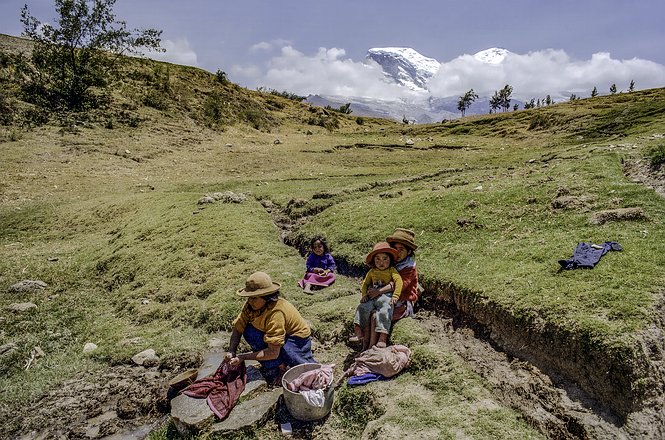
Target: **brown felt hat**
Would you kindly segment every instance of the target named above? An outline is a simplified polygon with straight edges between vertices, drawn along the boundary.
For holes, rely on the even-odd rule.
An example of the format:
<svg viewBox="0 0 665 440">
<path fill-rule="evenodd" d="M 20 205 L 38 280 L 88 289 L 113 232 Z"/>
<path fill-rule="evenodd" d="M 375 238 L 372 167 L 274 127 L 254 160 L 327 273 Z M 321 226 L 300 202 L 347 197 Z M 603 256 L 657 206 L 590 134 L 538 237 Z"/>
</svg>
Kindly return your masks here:
<svg viewBox="0 0 665 440">
<path fill-rule="evenodd" d="M 273 282 L 268 274 L 264 272 L 258 271 L 248 277 L 245 283 L 245 287 L 235 292 L 242 297 L 251 297 L 268 295 L 278 291 L 282 287 L 280 283 Z"/>
<path fill-rule="evenodd" d="M 415 233 L 410 230 L 402 228 L 396 228 L 394 233 L 386 238 L 387 243 L 400 243 L 414 251 L 419 247 L 415 243 Z"/>
<path fill-rule="evenodd" d="M 386 253 L 392 256 L 394 262 L 397 258 L 398 254 L 397 250 L 393 249 L 387 242 L 383 241 L 378 243 L 374 245 L 373 250 L 366 256 L 365 261 L 368 266 L 374 267 L 373 261 L 376 254 L 382 253 Z"/>
</svg>

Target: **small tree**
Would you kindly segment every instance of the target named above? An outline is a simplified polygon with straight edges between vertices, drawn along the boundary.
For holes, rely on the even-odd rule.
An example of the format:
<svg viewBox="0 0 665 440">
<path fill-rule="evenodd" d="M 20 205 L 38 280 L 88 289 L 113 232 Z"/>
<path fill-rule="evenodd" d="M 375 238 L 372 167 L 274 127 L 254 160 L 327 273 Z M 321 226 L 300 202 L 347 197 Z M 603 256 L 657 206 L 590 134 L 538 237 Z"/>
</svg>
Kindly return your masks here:
<svg viewBox="0 0 665 440">
<path fill-rule="evenodd" d="M 616 84 L 613 84 L 611 85 L 609 90 L 611 94 L 615 94 L 617 91 L 617 89 Z"/>
<path fill-rule="evenodd" d="M 635 87 L 635 83 L 634 80 L 631 80 L 628 90 L 628 92 L 633 92 Z"/>
<path fill-rule="evenodd" d="M 509 85 L 505 85 L 504 88 L 499 91 L 500 102 L 500 106 L 503 110 L 504 112 L 508 110 L 510 108 L 511 94 L 512 96 L 513 87 Z"/>
<path fill-rule="evenodd" d="M 490 113 L 496 113 L 498 109 L 502 107 L 502 102 L 501 97 L 499 93 L 499 91 L 495 91 L 494 95 L 491 97 L 489 101 Z"/>
<path fill-rule="evenodd" d="M 58 109 L 80 110 L 98 105 L 98 101 L 92 92 L 92 88 L 107 89 L 122 54 L 140 54 L 140 49 L 144 48 L 160 52 L 161 31 L 153 29 L 137 30 L 127 30 L 125 21 L 116 21 L 113 9 L 116 0 L 54 0 L 57 17 L 54 25 L 43 23 L 32 16 L 26 4 L 21 11 L 21 21 L 24 27 L 23 35 L 33 40 L 35 44 L 32 53 L 33 70 L 26 68 L 24 72 L 28 80 L 24 88 L 34 100 L 43 105 Z"/>
<path fill-rule="evenodd" d="M 591 97 L 596 97 L 598 94 L 597 87 L 596 89 L 595 85 L 591 93 Z"/>
<path fill-rule="evenodd" d="M 462 117 L 465 117 L 465 112 L 475 100 L 480 97 L 471 89 L 464 94 L 466 95 L 460 97 L 458 102 L 457 109 L 461 111 Z"/>
<path fill-rule="evenodd" d="M 553 104 L 553 100 L 551 98 L 549 94 L 548 94 L 544 100 L 544 104 L 547 106 L 551 106 L 549 105 Z"/>
</svg>

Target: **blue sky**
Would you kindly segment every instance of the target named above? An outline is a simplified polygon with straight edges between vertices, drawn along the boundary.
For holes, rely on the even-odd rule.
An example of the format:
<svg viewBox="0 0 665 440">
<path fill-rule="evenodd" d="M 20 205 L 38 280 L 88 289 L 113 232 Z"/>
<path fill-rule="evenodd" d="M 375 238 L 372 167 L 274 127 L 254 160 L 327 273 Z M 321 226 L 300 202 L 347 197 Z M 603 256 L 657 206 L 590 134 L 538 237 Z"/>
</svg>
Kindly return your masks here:
<svg viewBox="0 0 665 440">
<path fill-rule="evenodd" d="M 614 83 L 623 91 L 633 79 L 638 89 L 665 86 L 665 26 L 661 23 L 665 13 L 665 3 L 661 0 L 550 0 L 456 1 L 336 0 L 331 1 L 301 0 L 248 0 L 238 1 L 200 0 L 118 0 L 115 6 L 116 18 L 125 20 L 130 28 L 157 28 L 163 30 L 163 45 L 168 51 L 156 57 L 181 64 L 194 65 L 213 72 L 220 68 L 235 82 L 250 88 L 262 86 L 301 94 L 318 93 L 397 98 L 402 93 L 384 83 L 373 67 L 364 63 L 367 48 L 388 46 L 409 47 L 442 63 L 442 68 L 431 83 L 431 92 L 438 96 L 455 96 L 469 89 L 489 93 L 508 83 L 514 86 L 514 95 L 524 97 L 573 92 L 584 97 L 595 85 L 602 94 Z M 26 3 L 34 16 L 45 22 L 53 21 L 55 13 L 52 0 L 0 0 L 0 32 L 18 36 L 22 31 L 20 8 Z M 469 55 L 492 47 L 502 47 L 514 54 L 500 66 L 479 66 Z"/>
</svg>

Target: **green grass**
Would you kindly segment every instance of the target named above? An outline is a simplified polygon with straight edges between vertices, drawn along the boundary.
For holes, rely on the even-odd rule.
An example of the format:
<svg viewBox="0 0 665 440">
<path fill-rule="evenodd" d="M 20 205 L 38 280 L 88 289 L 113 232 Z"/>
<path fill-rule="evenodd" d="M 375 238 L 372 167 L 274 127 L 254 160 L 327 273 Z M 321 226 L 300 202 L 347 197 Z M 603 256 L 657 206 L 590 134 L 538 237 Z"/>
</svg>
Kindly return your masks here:
<svg viewBox="0 0 665 440">
<path fill-rule="evenodd" d="M 340 116 L 340 130 L 332 131 L 305 124 L 318 111 L 281 97 L 250 92 L 232 84 L 219 84 L 213 75 L 201 70 L 134 60 L 133 71 L 119 87 L 110 130 L 107 115 L 91 115 L 91 122 L 74 131 L 49 125 L 30 130 L 0 126 L 0 307 L 32 300 L 39 308 L 25 314 L 2 312 L 0 344 L 15 343 L 19 351 L 0 379 L 0 409 L 8 414 L 48 393 L 79 372 L 128 362 L 134 353 L 149 347 L 166 359 L 185 352 L 203 352 L 211 332 L 228 331 L 243 302 L 234 294 L 251 272 L 262 269 L 283 285 L 282 294 L 296 304 L 315 329 L 317 359 L 342 366 L 351 352 L 343 342 L 349 334 L 360 288 L 358 279 L 341 277 L 334 286 L 309 297 L 295 285 L 304 270 L 304 257 L 281 241 L 279 224 L 288 218 L 295 223 L 287 238 L 297 244 L 320 232 L 327 236 L 337 259 L 362 270 L 364 255 L 398 226 L 416 231 L 418 271 L 428 285 L 448 285 L 489 302 L 522 322 L 540 319 L 617 354 L 632 352 L 637 334 L 652 323 L 656 296 L 665 289 L 665 203 L 657 193 L 624 177 L 622 164 L 662 148 L 664 89 L 582 100 L 535 110 L 471 117 L 439 124 L 412 127 L 366 117 L 360 127 L 353 117 Z M 414 349 L 413 367 L 394 381 L 363 390 L 343 389 L 331 419 L 313 432 L 321 438 L 358 438 L 362 422 L 381 414 L 365 433 L 394 432 L 440 438 L 541 438 L 517 414 L 493 399 L 491 387 L 446 349 L 431 344 L 428 333 L 412 321 L 398 324 L 393 338 Z M 558 272 L 557 260 L 568 258 L 579 241 L 618 241 L 625 251 L 608 253 L 594 270 Z M 640 206 L 648 216 L 644 220 L 591 225 L 593 211 Z M 50 285 L 44 293 L 11 295 L 7 287 L 22 279 L 39 279 Z M 243 203 L 196 204 L 206 194 L 230 190 L 248 196 Z M 203 114 L 204 102 L 216 95 L 231 103 L 222 113 Z M 555 208 L 552 203 L 563 190 L 580 202 L 576 209 Z M 26 371 L 22 367 L 35 345 L 47 354 Z M 81 354 L 86 341 L 101 347 L 92 357 Z M 161 108 L 142 106 L 145 86 L 152 90 L 151 102 Z M 255 432 L 261 438 L 277 438 L 274 426 Z M 357 400 L 377 410 L 371 418 Z M 157 438 L 172 438 L 173 432 L 165 427 Z M 415 140 L 413 148 L 402 147 L 406 136 Z M 127 345 L 124 340 L 141 337 L 140 345 Z"/>
</svg>

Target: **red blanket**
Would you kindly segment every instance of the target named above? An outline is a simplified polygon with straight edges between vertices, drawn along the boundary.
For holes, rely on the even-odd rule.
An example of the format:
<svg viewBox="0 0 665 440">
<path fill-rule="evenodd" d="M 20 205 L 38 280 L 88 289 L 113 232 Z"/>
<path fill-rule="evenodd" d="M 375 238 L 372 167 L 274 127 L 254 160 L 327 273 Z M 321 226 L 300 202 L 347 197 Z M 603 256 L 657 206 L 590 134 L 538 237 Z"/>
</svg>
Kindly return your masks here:
<svg viewBox="0 0 665 440">
<path fill-rule="evenodd" d="M 233 408 L 244 390 L 247 379 L 245 363 L 243 362 L 237 367 L 232 367 L 227 363 L 221 363 L 214 375 L 197 380 L 182 391 L 186 395 L 195 398 L 206 398 L 208 405 L 215 415 L 221 420 L 226 418 Z"/>
</svg>

